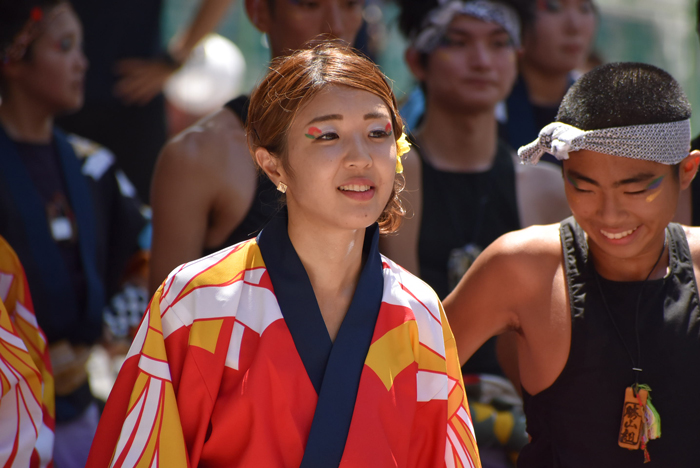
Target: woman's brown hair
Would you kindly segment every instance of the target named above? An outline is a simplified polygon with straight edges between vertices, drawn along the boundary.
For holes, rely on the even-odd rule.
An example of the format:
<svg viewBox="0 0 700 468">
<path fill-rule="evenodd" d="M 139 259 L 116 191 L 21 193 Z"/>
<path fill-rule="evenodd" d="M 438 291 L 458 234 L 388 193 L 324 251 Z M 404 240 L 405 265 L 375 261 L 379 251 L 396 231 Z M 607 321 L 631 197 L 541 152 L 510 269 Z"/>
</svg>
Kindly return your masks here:
<svg viewBox="0 0 700 468">
<path fill-rule="evenodd" d="M 392 127 L 397 130 L 403 128 L 403 123 L 397 109 L 396 99 L 385 77 L 374 63 L 346 44 L 339 41 L 323 41 L 312 48 L 300 50 L 289 56 L 277 58 L 272 62 L 270 70 L 251 96 L 246 127 L 247 142 L 255 163 L 255 151 L 261 147 L 278 158 L 283 166 L 288 170 L 287 147 L 287 133 L 299 110 L 324 88 L 330 85 L 340 85 L 372 93 L 382 99 L 391 113 Z M 405 185 L 403 175 L 397 174 L 390 198 L 378 220 L 381 234 L 391 233 L 397 230 L 405 213 L 398 195 Z M 394 131 L 396 141 L 401 137 L 401 132 Z"/>
</svg>

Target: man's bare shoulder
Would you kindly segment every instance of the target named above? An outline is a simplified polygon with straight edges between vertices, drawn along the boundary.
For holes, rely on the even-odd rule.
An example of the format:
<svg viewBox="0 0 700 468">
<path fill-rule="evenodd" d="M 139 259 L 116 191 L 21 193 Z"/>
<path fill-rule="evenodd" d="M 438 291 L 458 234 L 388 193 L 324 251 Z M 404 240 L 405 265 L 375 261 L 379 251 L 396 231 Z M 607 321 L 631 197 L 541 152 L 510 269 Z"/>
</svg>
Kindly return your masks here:
<svg viewBox="0 0 700 468">
<path fill-rule="evenodd" d="M 203 169 L 208 167 L 214 170 L 220 171 L 232 163 L 236 164 L 243 160 L 250 161 L 250 155 L 247 145 L 244 128 L 239 118 L 230 110 L 223 108 L 207 116 L 174 137 L 167 143 L 161 154 L 161 160 L 170 160 L 188 166 L 199 166 Z"/>
<path fill-rule="evenodd" d="M 505 234 L 492 243 L 481 255 L 486 268 L 497 271 L 501 275 L 520 284 L 541 281 L 544 276 L 551 276 L 556 271 L 562 260 L 562 253 L 559 232 L 559 224 L 533 226 Z"/>
<path fill-rule="evenodd" d="M 537 225 L 504 234 L 486 249 L 485 253 L 491 250 L 496 255 L 508 257 L 533 257 L 544 260 L 544 257 L 552 257 L 561 258 L 561 252 L 559 231 L 560 223 L 545 225 Z"/>
</svg>

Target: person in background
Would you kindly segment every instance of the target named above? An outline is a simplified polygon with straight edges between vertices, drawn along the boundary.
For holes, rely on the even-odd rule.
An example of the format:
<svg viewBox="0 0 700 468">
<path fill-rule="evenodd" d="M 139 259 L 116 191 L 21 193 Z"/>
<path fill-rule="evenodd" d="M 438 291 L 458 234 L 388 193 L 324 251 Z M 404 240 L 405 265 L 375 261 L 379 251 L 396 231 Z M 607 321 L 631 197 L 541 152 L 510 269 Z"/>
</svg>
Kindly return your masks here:
<svg viewBox="0 0 700 468">
<path fill-rule="evenodd" d="M 399 18 L 403 33 L 412 40 L 405 56 L 426 97 L 425 112 L 418 127 L 413 129 L 414 145 L 405 162 L 407 185 L 405 197 L 413 213 L 397 234 L 383 239 L 383 252 L 423 279 L 444 299 L 483 249 L 503 234 L 533 223 L 552 223 L 569 215 L 560 171 L 546 168 L 527 168 L 517 165 L 514 151 L 497 136 L 496 106 L 508 95 L 516 75 L 516 55 L 520 41 L 521 17 L 528 13 L 512 0 L 481 0 L 450 2 L 404 0 Z M 527 441 L 518 394 L 505 379 L 496 359 L 494 339 L 481 349 L 464 367 L 465 380 L 474 384 L 467 389 L 476 423 L 475 428 L 484 466 L 507 466 L 509 461 Z M 549 200 L 547 216 L 538 217 L 535 211 L 544 196 Z M 496 409 L 515 408 L 497 415 Z"/>
<path fill-rule="evenodd" d="M 145 202 L 150 201 L 150 185 L 157 156 L 167 137 L 165 101 L 161 91 L 168 78 L 183 64 L 199 41 L 215 28 L 234 0 L 198 0 L 198 8 L 190 25 L 173 39 L 167 50 L 162 50 L 160 25 L 164 0 L 71 0 L 72 4 L 84 26 L 85 52 L 90 64 L 86 79 L 86 103 L 78 113 L 58 119 L 60 127 L 98 142 L 113 151 L 119 165 L 133 183 L 140 198 Z"/>
<path fill-rule="evenodd" d="M 251 97 L 245 135 L 255 164 L 279 191 L 287 207 L 254 238 L 176 268 L 156 293 L 104 411 L 87 467 L 184 466 L 289 467 L 480 467 L 453 338 L 436 294 L 425 284 L 378 252 L 379 235 L 394 232 L 404 213 L 398 196 L 403 184 L 400 155 L 407 149 L 395 98 L 387 81 L 376 65 L 341 42 L 324 42 L 276 60 Z"/>
<path fill-rule="evenodd" d="M 98 418 L 98 409 L 90 390 L 85 366 L 91 347 L 103 336 L 104 314 L 109 299 L 121 295 L 120 303 L 134 315 L 141 315 L 145 307 L 145 280 L 132 277 L 130 267 L 140 264 L 142 257 L 139 235 L 147 225 L 133 187 L 124 174 L 115 167 L 113 154 L 85 138 L 66 135 L 54 125 L 55 116 L 79 109 L 83 101 L 83 86 L 87 62 L 82 52 L 82 29 L 78 18 L 68 2 L 57 0 L 0 0 L 0 162 L 0 232 L 14 248 L 26 271 L 28 283 L 33 295 L 36 317 L 48 341 L 55 382 L 56 412 L 54 463 L 57 468 L 84 466 Z"/>
<path fill-rule="evenodd" d="M 523 162 L 535 164 L 545 151 L 562 160 L 568 201 L 574 216 L 554 225 L 536 226 L 504 235 L 484 251 L 444 303 L 463 363 L 483 341 L 508 329 L 514 332 L 530 442 L 520 453 L 518 467 L 642 467 L 647 460 L 657 467 L 695 466 L 700 428 L 690 422 L 700 417 L 700 405 L 695 392 L 700 382 L 700 304 L 696 279 L 700 270 L 700 232 L 671 222 L 682 190 L 687 189 L 699 169 L 700 151 L 690 151 L 690 104 L 679 84 L 665 71 L 644 63 L 614 63 L 600 66 L 577 80 L 563 99 L 556 120 L 542 129 L 537 139 L 518 151 Z"/>
<path fill-rule="evenodd" d="M 695 179 L 691 185 L 690 189 L 682 193 L 676 220 L 681 223 L 694 226 L 700 226 L 700 181 Z M 696 5 L 696 31 L 700 37 L 700 0 Z M 691 142 L 691 150 L 700 150 L 700 134 Z"/>
<path fill-rule="evenodd" d="M 24 270 L 16 254 L 4 238 L 0 237 L 0 381 L 2 385 L 0 393 L 0 464 L 7 468 L 43 468 L 52 466 L 55 416 L 54 384 L 46 337 L 37 323 L 31 297 Z"/>
<path fill-rule="evenodd" d="M 153 240 L 149 288 L 154 292 L 170 271 L 178 265 L 229 246 L 255 235 L 279 208 L 274 189 L 267 178 L 257 172 L 248 155 L 244 130 L 248 110 L 248 96 L 241 96 L 228 103 L 224 107 L 173 138 L 163 149 L 156 166 L 152 187 L 153 227 Z M 352 43 L 361 26 L 363 2 L 355 0 L 317 0 L 311 8 L 307 2 L 296 2 L 288 0 L 245 0 L 246 11 L 252 23 L 261 31 L 268 34 L 272 56 L 279 57 L 290 53 L 322 34 Z"/>
<path fill-rule="evenodd" d="M 573 73 L 576 69 L 584 66 L 592 48 L 597 20 L 593 0 L 525 0 L 534 14 L 531 21 L 524 22 L 523 39 L 523 46 L 519 55 L 518 66 L 519 74 L 512 91 L 506 102 L 506 120 L 503 126 L 502 133 L 511 147 L 518 148 L 537 138 L 538 130 L 554 120 L 562 98 L 574 80 Z M 544 160 L 559 164 L 555 158 L 545 154 Z"/>
</svg>

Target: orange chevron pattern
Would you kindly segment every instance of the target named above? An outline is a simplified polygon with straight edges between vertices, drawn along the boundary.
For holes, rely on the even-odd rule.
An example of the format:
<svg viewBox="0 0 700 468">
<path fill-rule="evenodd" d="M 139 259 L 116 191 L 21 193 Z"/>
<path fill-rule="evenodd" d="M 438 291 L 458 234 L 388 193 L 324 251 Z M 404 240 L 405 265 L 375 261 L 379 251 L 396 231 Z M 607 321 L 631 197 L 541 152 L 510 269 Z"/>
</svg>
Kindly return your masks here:
<svg viewBox="0 0 700 468">
<path fill-rule="evenodd" d="M 0 237 L 0 465 L 7 467 L 52 467 L 53 437 L 55 410 L 53 382 L 46 340 L 36 321 L 24 271 L 15 253 L 4 239 Z"/>
<path fill-rule="evenodd" d="M 266 466 L 299 467 L 317 399 L 276 302 L 258 246 L 253 239 L 179 268 L 166 280 L 153 299 L 108 402 L 87 467 L 186 466 L 209 465 L 243 467 Z M 361 379 L 356 406 L 341 466 L 397 466 L 411 466 L 480 467 L 454 341 L 438 298 L 425 284 L 385 259 L 383 301 Z"/>
</svg>

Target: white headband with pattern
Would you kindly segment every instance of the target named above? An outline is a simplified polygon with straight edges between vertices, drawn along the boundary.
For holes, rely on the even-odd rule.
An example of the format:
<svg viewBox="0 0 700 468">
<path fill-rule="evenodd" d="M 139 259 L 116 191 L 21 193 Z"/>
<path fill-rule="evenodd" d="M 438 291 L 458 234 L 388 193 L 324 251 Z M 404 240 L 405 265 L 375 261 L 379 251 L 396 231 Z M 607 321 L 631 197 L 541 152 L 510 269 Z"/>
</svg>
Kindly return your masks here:
<svg viewBox="0 0 700 468">
<path fill-rule="evenodd" d="M 438 46 L 454 16 L 458 14 L 464 14 L 486 22 L 498 24 L 508 33 L 515 47 L 520 47 L 520 22 L 518 14 L 514 9 L 507 5 L 487 0 L 464 1 L 460 0 L 439 0 L 439 6 L 430 11 L 419 32 L 412 41 L 412 47 L 422 52 L 427 53 L 431 52 Z"/>
<path fill-rule="evenodd" d="M 670 165 L 677 164 L 689 155 L 690 148 L 691 132 L 690 119 L 681 121 L 664 123 L 618 127 L 587 131 L 559 122 L 550 123 L 540 131 L 538 139 L 518 150 L 518 154 L 523 164 L 536 164 L 545 152 L 553 155 L 559 160 L 568 159 L 569 153 L 583 149 L 611 155 L 655 162 Z"/>
</svg>

